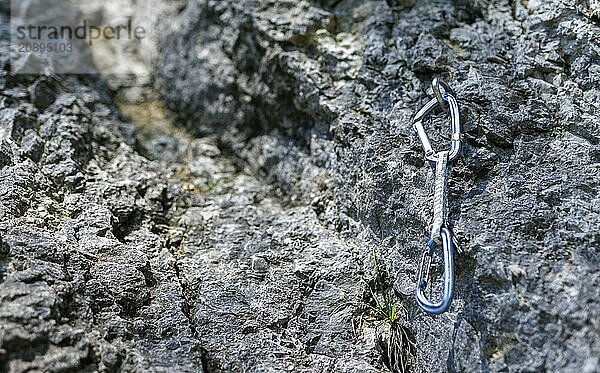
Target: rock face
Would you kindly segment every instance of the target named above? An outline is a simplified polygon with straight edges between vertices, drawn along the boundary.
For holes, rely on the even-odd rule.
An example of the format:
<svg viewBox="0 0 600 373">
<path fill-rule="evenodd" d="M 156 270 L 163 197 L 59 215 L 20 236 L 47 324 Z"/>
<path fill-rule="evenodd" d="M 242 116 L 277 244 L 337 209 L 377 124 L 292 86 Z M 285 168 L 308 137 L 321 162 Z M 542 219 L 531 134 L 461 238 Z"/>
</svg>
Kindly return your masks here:
<svg viewBox="0 0 600 373">
<path fill-rule="evenodd" d="M 600 44 L 599 9 L 593 2 L 549 1 L 540 2 L 292 1 L 192 1 L 132 3 L 138 14 L 162 25 L 147 42 L 152 56 L 130 56 L 155 78 L 99 83 L 99 78 L 12 76 L 4 52 L 0 81 L 0 371 L 347 371 L 472 372 L 599 371 L 599 320 L 600 134 Z M 429 98 L 428 83 L 439 75 L 452 85 L 461 109 L 464 137 L 462 158 L 454 163 L 450 185 L 450 221 L 463 249 L 457 257 L 456 296 L 449 311 L 439 317 L 424 314 L 413 301 L 414 284 L 431 217 L 433 178 L 410 120 Z M 427 124 L 436 149 L 449 145 L 447 119 L 440 113 Z M 115 12 L 108 6 L 93 11 Z"/>
<path fill-rule="evenodd" d="M 175 261 L 160 233 L 171 206 L 170 183 L 161 180 L 156 165 L 137 154 L 132 146 L 131 127 L 119 119 L 103 88 L 88 81 L 69 79 L 15 77 L 4 73 L 1 84 L 2 166 L 0 181 L 2 198 L 1 221 L 0 355 L 1 371 L 114 371 L 118 369 L 143 371 L 149 367 L 163 367 L 181 371 L 197 371 L 201 365 L 198 342 L 185 311 L 185 303 Z M 36 97 L 39 85 L 46 86 L 45 99 L 40 101 Z"/>
<path fill-rule="evenodd" d="M 358 247 L 363 259 L 375 246 L 396 276 L 395 288 L 403 293 L 417 347 L 415 370 L 432 371 L 594 371 L 598 369 L 598 310 L 595 300 L 598 296 L 599 168 L 598 158 L 600 85 L 595 73 L 600 67 L 598 8 L 558 1 L 498 4 L 461 2 L 442 3 L 341 1 L 312 3 L 191 1 L 177 19 L 178 29 L 164 38 L 162 58 L 157 61 L 158 86 L 171 108 L 187 117 L 189 129 L 219 134 L 224 147 L 246 160 L 248 169 L 274 184 L 295 200 L 313 204 L 324 223 L 352 241 L 353 234 L 365 234 L 369 243 Z M 425 101 L 427 85 L 437 75 L 451 82 L 462 109 L 465 134 L 462 159 L 454 165 L 450 199 L 450 218 L 465 252 L 458 258 L 457 294 L 450 312 L 440 317 L 429 317 L 416 309 L 412 297 L 417 265 L 431 216 L 430 203 L 432 176 L 409 120 Z M 447 136 L 433 138 L 437 148 L 449 145 Z M 361 228 L 347 228 L 347 218 L 361 223 Z M 442 116 L 433 122 L 438 129 L 448 125 Z M 322 173 L 331 181 L 323 187 Z"/>
</svg>

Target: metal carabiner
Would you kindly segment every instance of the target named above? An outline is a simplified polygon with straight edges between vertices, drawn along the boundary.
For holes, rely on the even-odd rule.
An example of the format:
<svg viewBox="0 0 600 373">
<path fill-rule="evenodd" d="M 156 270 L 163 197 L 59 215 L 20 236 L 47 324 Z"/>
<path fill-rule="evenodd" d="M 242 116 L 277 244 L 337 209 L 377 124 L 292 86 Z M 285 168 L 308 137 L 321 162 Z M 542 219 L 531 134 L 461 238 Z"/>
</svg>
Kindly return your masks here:
<svg viewBox="0 0 600 373">
<path fill-rule="evenodd" d="M 460 152 L 461 142 L 461 134 L 459 108 L 450 88 L 446 83 L 438 79 L 434 79 L 432 86 L 436 97 L 432 99 L 422 108 L 417 113 L 413 119 L 413 124 L 417 132 L 426 154 L 426 159 L 434 163 L 437 159 L 437 153 L 433 150 L 430 142 L 423 125 L 423 121 L 438 107 L 450 112 L 452 133 L 451 144 L 448 160 L 452 161 L 457 158 Z M 446 101 L 448 108 L 440 104 L 441 100 Z M 445 90 L 441 93 L 440 86 Z"/>
<path fill-rule="evenodd" d="M 441 243 L 443 251 L 444 269 L 444 289 L 442 298 L 436 302 L 430 301 L 424 293 L 430 279 L 430 270 L 434 248 L 437 244 L 431 238 L 427 244 L 427 248 L 423 253 L 421 260 L 417 282 L 416 293 L 416 298 L 419 305 L 422 309 L 429 313 L 438 315 L 446 311 L 449 307 L 452 300 L 454 288 L 454 241 L 452 232 L 448 228 L 444 227 L 440 230 Z M 425 274 L 424 273 L 426 257 L 429 257 L 427 262 Z"/>
</svg>

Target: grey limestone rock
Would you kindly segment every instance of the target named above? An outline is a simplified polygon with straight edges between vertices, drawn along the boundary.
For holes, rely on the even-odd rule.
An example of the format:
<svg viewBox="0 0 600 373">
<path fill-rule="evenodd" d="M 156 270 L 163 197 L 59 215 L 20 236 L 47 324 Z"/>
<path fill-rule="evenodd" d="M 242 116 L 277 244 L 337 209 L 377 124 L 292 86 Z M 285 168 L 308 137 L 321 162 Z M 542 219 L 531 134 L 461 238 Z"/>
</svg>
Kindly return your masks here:
<svg viewBox="0 0 600 373">
<path fill-rule="evenodd" d="M 414 371 L 598 371 L 598 306 L 598 194 L 599 86 L 595 75 L 599 61 L 598 4 L 585 2 L 465 2 L 355 1 L 313 2 L 191 1 L 175 19 L 178 26 L 162 39 L 162 52 L 155 63 L 157 86 L 168 104 L 196 133 L 217 133 L 224 149 L 241 158 L 242 166 L 278 187 L 293 202 L 314 207 L 323 225 L 340 233 L 348 246 L 357 241 L 359 265 L 368 272 L 370 251 L 374 249 L 386 260 L 408 312 L 408 320 L 417 345 Z M 457 293 L 451 311 L 440 317 L 431 317 L 418 310 L 412 298 L 417 265 L 431 214 L 430 205 L 432 177 L 411 124 L 411 117 L 428 97 L 427 84 L 438 75 L 452 84 L 461 107 L 464 132 L 463 158 L 454 165 L 450 198 L 450 218 L 464 251 L 458 258 Z M 442 115 L 434 120 L 433 142 L 440 148 L 449 143 Z M 217 360 L 227 362 L 233 354 L 215 354 Z M 204 317 L 204 307 L 199 305 L 196 314 Z M 339 351 L 327 354 L 343 360 Z"/>
<path fill-rule="evenodd" d="M 597 372 L 600 364 L 599 299 L 600 167 L 600 80 L 600 9 L 594 1 L 304 1 L 124 1 L 125 7 L 80 0 L 85 15 L 110 18 L 130 12 L 155 30 L 141 45 L 99 49 L 103 76 L 13 75 L 6 56 L 0 58 L 0 371 L 311 372 L 373 372 L 391 370 L 417 372 Z M 459 240 L 455 298 L 449 311 L 437 317 L 424 314 L 413 301 L 418 265 L 430 224 L 433 176 L 410 120 L 431 95 L 429 81 L 441 75 L 456 90 L 464 133 L 462 158 L 454 163 L 450 185 L 450 223 Z M 427 125 L 436 148 L 448 146 L 447 119 L 439 112 Z M 123 63 L 111 75 L 102 66 L 117 56 Z M 0 5 L 3 20 L 9 7 Z"/>
</svg>

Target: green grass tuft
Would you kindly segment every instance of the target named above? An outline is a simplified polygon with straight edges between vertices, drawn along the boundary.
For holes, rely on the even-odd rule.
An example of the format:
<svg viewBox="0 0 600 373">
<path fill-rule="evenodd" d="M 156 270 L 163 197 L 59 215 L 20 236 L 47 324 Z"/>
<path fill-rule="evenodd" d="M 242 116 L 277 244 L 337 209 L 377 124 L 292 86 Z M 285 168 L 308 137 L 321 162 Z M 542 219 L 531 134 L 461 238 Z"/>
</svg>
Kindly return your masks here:
<svg viewBox="0 0 600 373">
<path fill-rule="evenodd" d="M 385 364 L 389 370 L 395 373 L 408 373 L 415 360 L 415 344 L 408 326 L 408 313 L 402 302 L 402 296 L 394 291 L 393 284 L 393 279 L 389 274 L 384 263 L 380 263 L 373 249 L 373 272 L 371 277 L 365 281 L 365 292 L 362 301 L 347 302 L 335 308 L 339 310 L 351 305 L 355 308 L 354 316 L 352 323 L 354 332 L 357 336 L 363 328 L 370 325 L 375 326 L 378 334 L 379 344 Z"/>
</svg>

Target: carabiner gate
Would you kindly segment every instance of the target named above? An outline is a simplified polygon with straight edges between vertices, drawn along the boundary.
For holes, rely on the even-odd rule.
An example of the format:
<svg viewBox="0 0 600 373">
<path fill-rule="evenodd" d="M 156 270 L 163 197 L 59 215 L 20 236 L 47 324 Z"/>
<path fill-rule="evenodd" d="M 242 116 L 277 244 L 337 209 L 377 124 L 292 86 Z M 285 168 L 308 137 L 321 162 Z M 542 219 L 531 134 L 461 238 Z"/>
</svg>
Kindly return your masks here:
<svg viewBox="0 0 600 373">
<path fill-rule="evenodd" d="M 443 251 L 444 269 L 444 288 L 443 295 L 440 300 L 434 302 L 428 299 L 424 292 L 427 288 L 430 277 L 430 270 L 433 254 L 434 247 L 437 245 L 432 238 L 427 244 L 427 249 L 423 252 L 417 281 L 416 294 L 417 301 L 420 307 L 427 312 L 433 314 L 440 314 L 446 311 L 450 306 L 452 300 L 454 288 L 454 249 L 452 232 L 447 228 L 443 227 L 440 232 L 441 242 Z"/>
</svg>

